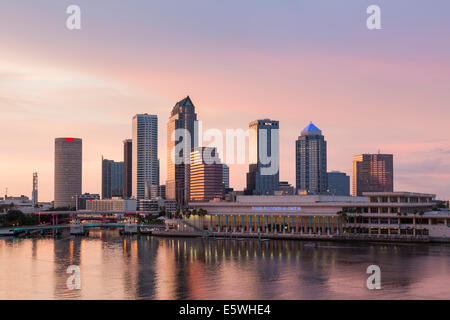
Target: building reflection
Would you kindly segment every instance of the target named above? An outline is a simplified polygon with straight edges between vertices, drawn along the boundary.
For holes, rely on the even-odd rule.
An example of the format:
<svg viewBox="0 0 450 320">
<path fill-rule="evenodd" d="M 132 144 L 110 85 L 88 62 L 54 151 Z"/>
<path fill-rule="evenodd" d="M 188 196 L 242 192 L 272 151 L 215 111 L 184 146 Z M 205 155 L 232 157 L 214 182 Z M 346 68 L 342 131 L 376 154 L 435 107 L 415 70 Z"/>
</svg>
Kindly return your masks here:
<svg viewBox="0 0 450 320">
<path fill-rule="evenodd" d="M 392 299 L 415 298 L 450 298 L 446 285 L 450 279 L 450 267 L 448 263 L 450 248 L 445 246 L 411 246 L 352 243 L 285 241 L 259 241 L 255 239 L 231 240 L 180 238 L 164 238 L 145 236 L 120 236 L 117 230 L 93 230 L 88 237 L 75 237 L 65 234 L 58 238 L 0 239 L 0 299 L 351 299 L 374 298 Z M 382 271 L 382 290 L 370 290 L 366 289 L 367 267 L 372 264 L 379 265 Z M 81 269 L 81 290 L 68 290 L 66 284 L 69 275 L 66 271 L 69 265 L 78 265 Z"/>
</svg>

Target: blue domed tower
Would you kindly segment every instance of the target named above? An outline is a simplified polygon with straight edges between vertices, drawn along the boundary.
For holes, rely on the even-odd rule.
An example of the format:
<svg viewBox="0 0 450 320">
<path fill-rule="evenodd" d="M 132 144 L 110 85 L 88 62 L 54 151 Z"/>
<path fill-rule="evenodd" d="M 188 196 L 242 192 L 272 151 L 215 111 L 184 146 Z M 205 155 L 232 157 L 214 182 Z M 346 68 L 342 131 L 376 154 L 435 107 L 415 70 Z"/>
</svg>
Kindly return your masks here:
<svg viewBox="0 0 450 320">
<path fill-rule="evenodd" d="M 297 191 L 309 194 L 321 194 L 327 192 L 327 145 L 321 130 L 311 122 L 302 131 L 296 142 L 296 185 Z"/>
</svg>

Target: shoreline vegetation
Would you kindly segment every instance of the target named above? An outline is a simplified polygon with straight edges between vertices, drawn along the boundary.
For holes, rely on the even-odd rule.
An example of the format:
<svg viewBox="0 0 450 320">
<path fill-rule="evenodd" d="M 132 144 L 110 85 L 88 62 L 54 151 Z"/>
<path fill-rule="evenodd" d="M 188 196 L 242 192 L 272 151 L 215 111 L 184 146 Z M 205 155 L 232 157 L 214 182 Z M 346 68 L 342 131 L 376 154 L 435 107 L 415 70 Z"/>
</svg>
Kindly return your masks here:
<svg viewBox="0 0 450 320">
<path fill-rule="evenodd" d="M 29 215 L 23 213 L 22 211 L 14 209 L 10 209 L 6 214 L 1 214 L 0 217 L 0 227 L 4 227 L 27 226 L 31 226 L 40 224 L 40 220 L 39 216 L 33 214 L 29 214 Z"/>
</svg>

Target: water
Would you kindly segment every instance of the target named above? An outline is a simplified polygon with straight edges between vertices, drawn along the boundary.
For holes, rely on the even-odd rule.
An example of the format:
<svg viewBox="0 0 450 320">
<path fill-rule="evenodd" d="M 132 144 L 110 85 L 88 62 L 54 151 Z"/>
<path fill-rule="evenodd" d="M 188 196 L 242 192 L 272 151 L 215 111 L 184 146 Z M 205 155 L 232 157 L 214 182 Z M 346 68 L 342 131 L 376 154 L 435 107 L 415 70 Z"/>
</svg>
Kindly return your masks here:
<svg viewBox="0 0 450 320">
<path fill-rule="evenodd" d="M 317 242 L 317 247 L 311 246 L 312 242 L 274 240 L 262 242 L 255 240 L 217 240 L 136 236 L 121 237 L 117 230 L 95 230 L 87 237 L 72 237 L 65 233 L 59 238 L 0 239 L 0 299 L 450 299 L 450 245 L 405 245 Z M 381 290 L 368 290 L 366 286 L 366 268 L 373 263 L 381 268 Z M 81 290 L 67 290 L 66 282 L 69 276 L 66 272 L 68 265 L 78 265 L 81 270 Z"/>
</svg>

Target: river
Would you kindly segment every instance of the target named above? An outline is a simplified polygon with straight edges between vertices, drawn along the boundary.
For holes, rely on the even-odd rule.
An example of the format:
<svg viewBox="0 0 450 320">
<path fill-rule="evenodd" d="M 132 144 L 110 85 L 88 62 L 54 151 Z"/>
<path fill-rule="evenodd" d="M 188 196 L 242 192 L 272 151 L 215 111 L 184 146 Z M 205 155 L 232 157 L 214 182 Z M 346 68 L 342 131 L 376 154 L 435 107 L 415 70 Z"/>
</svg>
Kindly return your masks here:
<svg viewBox="0 0 450 320">
<path fill-rule="evenodd" d="M 450 245 L 350 243 L 271 240 L 267 241 L 249 240 L 218 240 L 194 238 L 166 238 L 146 236 L 120 236 L 118 230 L 92 230 L 88 237 L 74 237 L 64 233 L 58 238 L 0 238 L 0 299 L 450 299 Z M 368 290 L 366 283 L 368 276 L 366 270 L 369 265 L 378 265 L 381 270 L 381 290 Z M 67 268 L 72 265 L 78 266 L 80 271 L 80 289 L 69 289 L 66 283 L 71 274 L 67 273 Z"/>
</svg>

